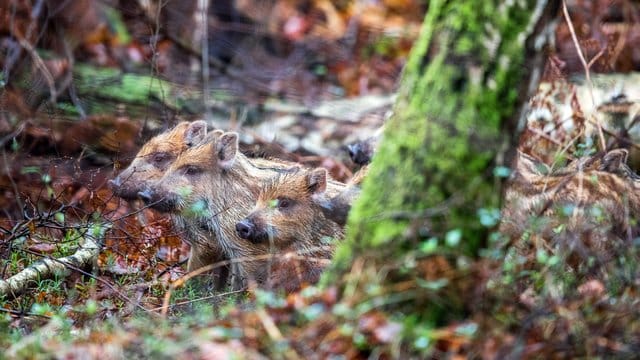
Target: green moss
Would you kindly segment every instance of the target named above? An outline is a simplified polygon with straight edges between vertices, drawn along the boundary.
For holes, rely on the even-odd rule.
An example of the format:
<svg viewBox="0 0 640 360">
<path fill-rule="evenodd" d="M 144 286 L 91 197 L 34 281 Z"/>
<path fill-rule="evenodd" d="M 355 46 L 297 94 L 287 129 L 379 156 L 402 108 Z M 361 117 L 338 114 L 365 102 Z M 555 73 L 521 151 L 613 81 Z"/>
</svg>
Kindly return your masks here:
<svg viewBox="0 0 640 360">
<path fill-rule="evenodd" d="M 130 35 L 119 11 L 109 6 L 105 6 L 104 11 L 111 27 L 119 44 L 124 45 L 128 45 L 131 41 L 131 35 Z"/>
<path fill-rule="evenodd" d="M 406 66 L 393 116 L 386 127 L 384 138 L 363 185 L 363 194 L 353 207 L 347 227 L 347 240 L 336 253 L 336 263 L 338 269 L 349 264 L 351 259 L 369 250 L 381 258 L 387 258 L 400 248 L 388 245 L 434 236 L 441 236 L 453 229 L 459 229 L 462 235 L 461 246 L 466 253 L 474 255 L 487 232 L 478 219 L 477 209 L 498 207 L 499 194 L 488 168 L 501 142 L 500 133 L 503 123 L 514 113 L 519 83 L 523 80 L 524 47 L 523 35 L 529 24 L 535 1 L 519 2 L 431 1 L 419 39 L 415 44 Z M 420 215 L 431 209 L 442 207 L 447 204 L 440 214 L 428 217 Z M 426 231 L 414 231 L 421 226 L 428 226 Z"/>
<path fill-rule="evenodd" d="M 74 69 L 74 73 L 79 94 L 89 94 L 113 101 L 134 104 L 146 104 L 152 99 L 162 99 L 164 103 L 175 106 L 169 95 L 172 85 L 165 81 L 152 76 L 128 73 L 122 73 L 120 70 L 112 68 L 99 68 L 87 65 L 77 65 Z"/>
</svg>

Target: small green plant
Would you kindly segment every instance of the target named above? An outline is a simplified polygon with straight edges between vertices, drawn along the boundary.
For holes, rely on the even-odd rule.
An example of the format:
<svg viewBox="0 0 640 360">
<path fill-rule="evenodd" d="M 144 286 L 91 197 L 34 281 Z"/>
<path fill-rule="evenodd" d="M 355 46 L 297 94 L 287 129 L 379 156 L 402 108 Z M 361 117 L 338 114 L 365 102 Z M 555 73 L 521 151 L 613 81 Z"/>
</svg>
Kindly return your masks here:
<svg viewBox="0 0 640 360">
<path fill-rule="evenodd" d="M 381 36 L 367 46 L 363 50 L 363 58 L 370 58 L 374 56 L 383 56 L 388 57 L 393 56 L 395 50 L 397 50 L 397 46 L 399 39 L 395 37 L 385 35 L 381 35 Z"/>
<path fill-rule="evenodd" d="M 580 143 L 576 146 L 577 148 L 574 154 L 574 156 L 579 157 L 586 157 L 594 154 L 598 151 L 597 150 L 596 146 L 592 137 L 587 137 L 583 143 Z"/>
</svg>

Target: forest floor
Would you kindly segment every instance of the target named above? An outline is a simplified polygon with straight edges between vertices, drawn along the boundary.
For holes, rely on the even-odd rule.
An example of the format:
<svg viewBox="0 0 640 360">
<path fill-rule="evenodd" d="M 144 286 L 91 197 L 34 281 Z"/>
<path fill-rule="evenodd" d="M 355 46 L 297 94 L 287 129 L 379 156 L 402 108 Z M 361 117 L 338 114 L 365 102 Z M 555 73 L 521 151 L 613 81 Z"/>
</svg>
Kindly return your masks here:
<svg viewBox="0 0 640 360">
<path fill-rule="evenodd" d="M 92 270 L 73 268 L 29 284 L 23 294 L 0 294 L 0 348 L 6 350 L 0 357 L 128 358 L 133 357 L 227 358 L 231 353 L 241 358 L 348 358 L 416 356 L 499 356 L 505 348 L 518 348 L 525 355 L 570 354 L 571 339 L 561 337 L 563 329 L 575 327 L 580 334 L 594 334 L 595 347 L 630 352 L 639 345 L 624 342 L 624 331 L 606 311 L 620 303 L 610 314 L 623 317 L 638 309 L 638 284 L 622 284 L 613 291 L 597 280 L 580 284 L 578 297 L 549 300 L 546 307 L 522 310 L 531 302 L 526 288 L 494 293 L 495 307 L 463 298 L 468 316 L 445 324 L 441 321 L 409 327 L 384 307 L 338 291 L 338 286 L 311 287 L 287 296 L 261 291 L 216 293 L 207 279 L 182 280 L 189 249 L 176 232 L 168 218 L 138 203 L 116 198 L 106 183 L 124 169 L 147 138 L 182 120 L 204 119 L 214 127 L 239 132 L 242 150 L 249 155 L 283 158 L 311 167 L 324 166 L 336 180 L 347 181 L 359 167 L 349 159 L 346 145 L 373 136 L 391 113 L 403 64 L 420 29 L 426 9 L 422 1 L 332 2 L 319 0 L 306 3 L 278 1 L 264 18 L 259 2 L 234 2 L 238 7 L 231 17 L 222 9 L 209 10 L 208 53 L 187 44 L 194 39 L 187 36 L 196 12 L 170 6 L 165 16 L 156 16 L 157 9 L 117 2 L 80 2 L 44 12 L 34 5 L 0 5 L 0 17 L 12 17 L 15 29 L 1 24 L 3 77 L 0 81 L 0 192 L 0 278 L 7 279 L 42 259 L 56 259 L 72 255 L 90 232 L 104 233 L 103 246 Z M 565 22 L 558 25 L 556 45 L 536 107 L 551 109 L 554 130 L 570 113 L 617 103 L 622 92 L 630 104 L 639 100 L 637 75 L 598 77 L 595 73 L 628 73 L 640 69 L 638 9 L 604 1 L 572 1 L 571 13 L 588 59 L 596 59 L 590 69 L 595 85 L 595 99 L 589 100 L 590 90 Z M 475 259 L 472 283 L 486 288 L 488 273 L 497 271 L 494 257 Z M 439 256 L 421 264 L 445 278 L 450 275 Z M 628 334 L 640 332 L 638 317 L 627 316 Z M 530 318 L 526 329 L 516 322 L 537 311 L 545 314 Z M 426 288 L 444 286 L 437 278 L 425 280 Z M 478 327 L 492 326 L 494 331 L 478 337 Z M 601 14 L 595 26 L 589 14 Z M 590 316 L 575 309 L 589 306 Z M 428 242 L 420 250 L 429 253 Z"/>
</svg>

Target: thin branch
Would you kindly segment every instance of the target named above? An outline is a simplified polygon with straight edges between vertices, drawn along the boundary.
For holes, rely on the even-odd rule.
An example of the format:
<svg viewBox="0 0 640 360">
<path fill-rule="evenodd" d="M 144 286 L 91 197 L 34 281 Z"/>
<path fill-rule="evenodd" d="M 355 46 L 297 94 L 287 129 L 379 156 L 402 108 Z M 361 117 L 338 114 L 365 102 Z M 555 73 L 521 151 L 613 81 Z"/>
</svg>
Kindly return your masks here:
<svg viewBox="0 0 640 360">
<path fill-rule="evenodd" d="M 194 277 L 217 268 L 235 263 L 270 260 L 279 258 L 284 259 L 305 260 L 303 261 L 315 262 L 327 266 L 332 262 L 328 259 L 306 256 L 303 255 L 306 253 L 310 253 L 327 248 L 323 246 L 319 246 L 296 253 L 272 254 L 271 253 L 257 256 L 236 258 L 217 262 L 197 269 L 189 273 L 173 282 L 165 294 L 162 307 L 161 308 L 161 315 L 166 317 L 170 306 L 169 303 L 174 290 L 184 285 L 189 280 Z"/>
<path fill-rule="evenodd" d="M 58 95 L 58 90 L 56 89 L 54 77 L 46 66 L 44 62 L 35 49 L 24 37 L 16 32 L 14 35 L 18 41 L 20 45 L 24 48 L 31 57 L 34 62 L 35 66 L 39 69 L 43 76 L 49 88 L 50 94 L 50 99 L 51 103 L 55 103 Z"/>
<path fill-rule="evenodd" d="M 161 311 L 161 316 L 166 317 L 168 312 L 170 299 L 174 290 L 179 287 L 183 285 L 187 281 L 192 278 L 215 268 L 223 265 L 219 263 L 215 263 L 203 267 L 191 272 L 180 278 L 171 284 L 168 290 L 165 294 Z"/>
<path fill-rule="evenodd" d="M 590 96 L 592 101 L 593 106 L 595 106 L 595 99 L 593 93 L 593 84 L 591 80 L 590 73 L 590 67 L 593 63 L 598 58 L 602 55 L 603 51 L 602 51 L 597 55 L 588 64 L 585 59 L 578 41 L 566 4 L 566 0 L 563 0 L 562 3 L 563 13 L 569 29 L 574 44 L 576 48 L 577 53 L 582 64 L 584 68 L 587 83 L 589 87 L 590 92 Z M 598 132 L 599 137 L 601 144 L 601 150 L 604 151 L 606 150 L 606 143 L 603 132 L 602 127 L 599 121 L 596 121 Z"/>
<path fill-rule="evenodd" d="M 168 305 L 171 309 L 172 308 L 179 306 L 191 304 L 202 301 L 213 299 L 218 299 L 227 296 L 243 293 L 245 290 L 235 290 L 227 292 L 217 293 L 209 296 L 201 297 L 196 299 L 179 302 Z M 150 313 L 154 313 L 159 310 L 163 310 L 164 305 L 159 307 L 147 309 Z"/>
<path fill-rule="evenodd" d="M 39 317 L 47 319 L 51 319 L 52 317 L 47 315 L 39 314 L 28 312 L 21 311 L 3 308 L 0 307 L 0 312 L 4 312 L 12 315 L 18 317 L 26 316 L 30 316 Z"/>
<path fill-rule="evenodd" d="M 262 323 L 265 330 L 271 339 L 276 343 L 282 343 L 284 339 L 282 334 L 271 317 L 267 313 L 263 307 L 258 307 L 255 312 L 259 319 Z M 287 348 L 283 354 L 286 359 L 301 359 L 300 355 L 291 347 L 287 346 Z"/>
<path fill-rule="evenodd" d="M 201 0 L 198 3 L 198 11 L 200 14 L 200 19 L 196 22 L 200 27 L 202 54 L 201 58 L 202 80 L 203 93 L 202 97 L 203 103 L 203 108 L 206 116 L 209 117 L 211 112 L 209 106 L 208 98 L 210 94 L 210 90 L 209 79 L 210 75 L 209 60 L 208 33 L 208 19 L 209 1 Z"/>
</svg>

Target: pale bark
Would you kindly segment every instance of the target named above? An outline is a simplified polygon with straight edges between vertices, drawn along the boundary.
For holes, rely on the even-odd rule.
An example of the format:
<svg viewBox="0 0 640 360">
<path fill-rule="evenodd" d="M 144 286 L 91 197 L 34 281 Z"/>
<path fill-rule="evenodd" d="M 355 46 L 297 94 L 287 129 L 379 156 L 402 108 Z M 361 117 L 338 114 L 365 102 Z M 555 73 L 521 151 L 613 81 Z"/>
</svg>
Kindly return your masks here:
<svg viewBox="0 0 640 360">
<path fill-rule="evenodd" d="M 95 263 L 102 246 L 103 237 L 108 226 L 104 225 L 94 225 L 89 228 L 97 231 L 88 231 L 75 253 L 69 256 L 61 258 L 44 258 L 31 265 L 18 273 L 5 280 L 0 280 L 0 296 L 7 296 L 16 297 L 23 293 L 31 286 L 41 280 L 68 273 L 68 270 L 83 269 Z M 89 232 L 94 232 L 94 234 L 89 234 Z"/>
</svg>

